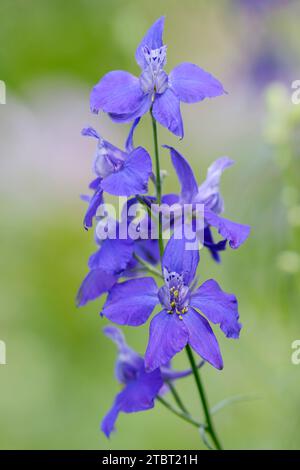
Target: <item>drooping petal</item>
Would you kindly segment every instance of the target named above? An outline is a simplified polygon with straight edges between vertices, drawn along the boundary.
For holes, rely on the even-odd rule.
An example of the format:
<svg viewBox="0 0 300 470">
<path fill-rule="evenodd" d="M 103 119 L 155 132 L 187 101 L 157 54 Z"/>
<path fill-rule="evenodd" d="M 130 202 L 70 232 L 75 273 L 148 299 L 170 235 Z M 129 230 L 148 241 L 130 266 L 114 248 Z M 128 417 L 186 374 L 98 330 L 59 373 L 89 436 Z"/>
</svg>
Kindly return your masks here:
<svg viewBox="0 0 300 470">
<path fill-rule="evenodd" d="M 211 211 L 205 210 L 205 220 L 208 224 L 217 228 L 220 235 L 229 241 L 230 248 L 237 249 L 247 239 L 250 233 L 250 228 L 248 225 L 244 225 L 233 222 L 227 219 L 221 217 Z"/>
<path fill-rule="evenodd" d="M 206 361 L 218 369 L 223 369 L 223 363 L 222 358 L 217 340 L 207 320 L 203 317 L 190 306 L 187 313 L 182 316 L 183 320 L 182 321 L 185 325 L 188 331 L 188 342 L 193 349 Z"/>
<path fill-rule="evenodd" d="M 110 436 L 111 432 L 115 430 L 115 423 L 118 417 L 120 410 L 119 404 L 116 399 L 113 404 L 113 405 L 109 411 L 105 416 L 102 421 L 101 425 L 101 429 L 102 431 L 106 436 L 108 439 Z"/>
<path fill-rule="evenodd" d="M 158 302 L 157 293 L 157 287 L 155 281 L 151 278 L 148 277 L 129 280 L 115 285 L 110 291 L 101 314 L 105 316 L 110 320 L 115 323 L 122 325 L 138 326 L 146 322 L 148 318 L 151 314 L 155 306 Z"/>
<path fill-rule="evenodd" d="M 149 29 L 146 34 L 137 48 L 135 56 L 137 62 L 139 66 L 143 69 L 146 67 L 147 63 L 144 56 L 143 49 L 146 45 L 149 50 L 157 49 L 163 46 L 163 38 L 164 22 L 165 18 L 163 16 L 156 20 L 155 23 Z"/>
<path fill-rule="evenodd" d="M 198 186 L 192 169 L 186 159 L 176 150 L 174 148 L 164 144 L 164 147 L 170 150 L 171 157 L 172 161 L 174 167 L 181 185 L 181 201 L 184 203 L 192 203 L 194 199 L 198 192 Z"/>
<path fill-rule="evenodd" d="M 103 200 L 103 191 L 100 186 L 94 193 L 89 202 L 88 208 L 85 215 L 84 220 L 84 227 L 87 229 L 91 228 L 93 223 L 93 219 L 97 212 L 98 207 L 102 204 Z"/>
<path fill-rule="evenodd" d="M 162 264 L 163 268 L 166 268 L 169 273 L 174 272 L 180 275 L 183 275 L 183 280 L 185 285 L 190 285 L 194 278 L 196 273 L 199 261 L 199 250 L 187 250 L 186 248 L 187 240 L 183 237 L 180 239 L 175 239 L 173 235 L 168 242 L 165 249 L 163 256 Z"/>
<path fill-rule="evenodd" d="M 89 185 L 89 189 L 91 189 L 95 191 L 99 186 L 101 182 L 102 178 L 100 177 L 96 177 L 94 180 L 93 179 Z"/>
<path fill-rule="evenodd" d="M 134 150 L 134 145 L 133 138 L 134 132 L 136 128 L 140 121 L 140 117 L 136 118 L 131 126 L 128 136 L 125 143 L 125 148 L 128 154 Z"/>
<path fill-rule="evenodd" d="M 92 90 L 90 100 L 90 105 L 92 112 L 97 113 L 101 111 L 108 113 L 125 114 L 132 113 L 139 108 L 144 97 L 144 94 L 140 86 L 139 79 L 128 72 L 118 70 L 107 73 Z"/>
<path fill-rule="evenodd" d="M 163 366 L 160 368 L 163 379 L 165 381 L 175 380 L 187 377 L 193 373 L 192 369 L 186 369 L 181 371 L 179 370 L 175 370 L 170 367 Z M 202 360 L 197 366 L 199 368 L 203 367 L 204 363 L 206 362 Z"/>
<path fill-rule="evenodd" d="M 115 122 L 118 123 L 128 123 L 136 119 L 137 118 L 142 116 L 148 112 L 151 106 L 152 102 L 152 96 L 149 92 L 149 94 L 144 94 L 141 99 L 137 108 L 134 110 L 130 112 L 122 114 L 114 113 L 109 113 L 110 118 Z"/>
<path fill-rule="evenodd" d="M 239 323 L 238 303 L 236 298 L 233 294 L 229 294 L 223 291 L 215 280 L 211 279 L 203 283 L 192 295 L 190 305 L 198 309 L 206 316 L 209 321 L 216 324 L 220 324 L 220 327 L 227 337 L 234 338 L 238 338 L 242 324 Z"/>
<path fill-rule="evenodd" d="M 101 269 L 107 272 L 117 274 L 126 269 L 128 264 L 131 259 L 133 254 L 134 246 L 133 240 L 129 239 L 112 239 L 108 238 L 103 240 L 100 247 L 97 252 L 92 255 L 89 260 L 89 268 L 93 270 L 94 269 Z"/>
<path fill-rule="evenodd" d="M 172 90 L 168 88 L 164 93 L 156 96 L 153 104 L 153 108 L 152 112 L 155 119 L 163 126 L 170 130 L 172 133 L 181 138 L 183 138 L 184 133 L 183 128 L 183 124 L 180 109 L 180 103 L 178 97 L 174 94 Z"/>
<path fill-rule="evenodd" d="M 216 78 L 196 65 L 191 63 L 182 63 L 174 68 L 169 75 L 169 81 L 170 85 L 177 95 L 180 100 L 187 103 L 192 103 L 204 100 L 206 98 L 212 98 L 221 95 L 225 93 L 223 86 Z"/>
<path fill-rule="evenodd" d="M 101 186 L 104 191 L 114 195 L 125 196 L 129 196 L 137 194 L 142 194 L 148 192 L 148 183 L 152 170 L 152 165 L 151 158 L 146 150 L 141 147 L 137 147 L 126 159 L 123 167 L 120 171 L 113 173 L 102 180 Z"/>
<path fill-rule="evenodd" d="M 221 157 L 212 163 L 208 169 L 206 178 L 204 182 L 199 186 L 196 201 L 205 204 L 207 209 L 214 211 L 215 213 L 219 213 L 223 212 L 224 208 L 223 200 L 220 194 L 219 185 L 220 187 L 220 179 L 222 174 L 225 169 L 233 165 L 235 162 L 227 157 Z"/>
<path fill-rule="evenodd" d="M 161 374 L 159 368 L 149 373 L 142 369 L 139 374 L 136 380 L 129 383 L 125 393 L 122 398 L 121 408 L 124 412 L 128 413 L 145 410 L 154 407 L 154 400 L 163 384 Z"/>
<path fill-rule="evenodd" d="M 152 371 L 153 370 L 168 363 L 173 356 L 184 348 L 188 340 L 188 332 L 184 323 L 180 320 L 176 314 L 170 314 L 165 310 L 163 310 L 153 318 L 150 325 L 149 341 L 145 355 L 145 362 L 146 370 Z"/>
<path fill-rule="evenodd" d="M 119 412 L 130 413 L 147 410 L 154 407 L 154 401 L 160 390 L 163 385 L 163 382 L 160 371 L 161 370 L 157 369 L 150 373 L 147 373 L 142 369 L 136 379 L 129 382 L 124 388 L 116 397 L 113 406 L 102 422 L 101 428 L 108 438 L 113 429 Z"/>
<path fill-rule="evenodd" d="M 204 245 L 210 252 L 212 257 L 215 261 L 219 263 L 221 259 L 220 258 L 219 252 L 225 250 L 226 248 L 227 240 L 222 240 L 216 243 L 215 243 L 209 226 L 207 226 L 204 230 Z"/>
<path fill-rule="evenodd" d="M 99 269 L 89 272 L 82 283 L 77 296 L 77 306 L 83 306 L 88 302 L 95 299 L 100 296 L 107 291 L 117 282 L 118 276 Z"/>
</svg>

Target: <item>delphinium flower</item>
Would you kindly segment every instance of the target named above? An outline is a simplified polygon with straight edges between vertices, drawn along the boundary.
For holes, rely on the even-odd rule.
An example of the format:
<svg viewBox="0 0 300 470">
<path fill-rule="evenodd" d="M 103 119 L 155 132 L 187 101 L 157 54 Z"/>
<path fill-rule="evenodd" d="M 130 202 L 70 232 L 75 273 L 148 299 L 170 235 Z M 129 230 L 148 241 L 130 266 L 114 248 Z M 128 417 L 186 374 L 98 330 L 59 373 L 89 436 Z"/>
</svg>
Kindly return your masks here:
<svg viewBox="0 0 300 470">
<path fill-rule="evenodd" d="M 93 89 L 90 100 L 91 110 L 96 113 L 100 111 L 107 112 L 114 121 L 124 123 L 129 122 L 145 114 L 152 108 L 152 113 L 156 121 L 179 137 L 183 137 L 184 132 L 179 102 L 192 103 L 219 96 L 225 93 L 222 84 L 210 74 L 192 63 L 183 63 L 175 67 L 168 75 L 164 70 L 167 58 L 167 46 L 163 44 L 164 17 L 160 17 L 151 27 L 137 48 L 135 56 L 137 63 L 141 69 L 141 73 L 138 78 L 125 71 L 114 71 L 107 73 Z"/>
<path fill-rule="evenodd" d="M 155 266 L 159 260 L 158 240 L 149 238 L 144 239 L 138 238 L 133 240 L 127 230 L 125 239 L 121 228 L 122 223 L 115 221 L 116 227 L 115 237 L 102 240 L 95 236 L 95 240 L 98 246 L 97 251 L 90 256 L 88 263 L 89 270 L 80 287 L 77 297 L 77 305 L 82 306 L 108 292 L 120 277 L 135 277 L 144 269 L 140 262 Z M 133 224 L 132 218 L 127 219 Z M 138 231 L 138 224 L 136 224 L 136 231 Z M 126 211 L 128 208 L 128 204 L 126 204 Z"/>
<path fill-rule="evenodd" d="M 123 333 L 117 328 L 112 326 L 108 326 L 103 329 L 106 336 L 112 340 L 117 345 L 118 353 L 115 369 L 115 375 L 119 383 L 123 385 L 123 389 L 117 394 L 111 408 L 102 421 L 101 428 L 107 437 L 109 437 L 115 426 L 116 421 L 120 412 L 129 413 L 144 411 L 153 408 L 157 397 L 162 396 L 168 391 L 170 383 L 178 379 L 186 377 L 192 373 L 191 369 L 180 371 L 172 369 L 170 363 L 167 366 L 155 369 L 152 373 L 147 373 L 145 369 L 144 358 L 127 345 Z M 204 364 L 200 363 L 198 367 Z"/>
<path fill-rule="evenodd" d="M 115 327 L 107 327 L 104 332 L 117 343 L 119 351 L 116 371 L 118 380 L 125 386 L 116 397 L 111 409 L 102 422 L 102 430 L 109 437 L 119 412 L 128 413 L 152 408 L 156 399 L 176 414 L 197 427 L 205 444 L 209 447 L 208 435 L 215 449 L 221 449 L 192 349 L 206 362 L 218 369 L 223 369 L 223 360 L 218 343 L 210 323 L 217 324 L 227 338 L 238 338 L 241 328 L 236 297 L 223 291 L 215 280 L 209 279 L 198 287 L 196 273 L 200 259 L 198 232 L 191 249 L 190 239 L 177 237 L 178 220 L 173 219 L 171 228 L 173 233 L 165 247 L 163 237 L 165 215 L 163 211 L 160 218 L 152 209 L 152 203 L 184 206 L 189 203 L 196 211 L 197 203 L 204 207 L 204 244 L 219 261 L 219 251 L 224 250 L 227 240 L 232 248 L 238 248 L 249 236 L 249 227 L 235 223 L 220 216 L 224 209 L 219 187 L 222 171 L 234 163 L 225 156 L 210 165 L 206 180 L 198 186 L 190 165 L 174 148 L 168 147 L 181 187 L 181 195 L 163 194 L 157 130 L 157 121 L 179 137 L 183 137 L 183 125 L 180 110 L 180 101 L 190 103 L 225 94 L 223 87 L 217 79 L 194 64 L 184 63 L 174 68 L 168 76 L 164 69 L 166 58 L 166 47 L 162 41 L 164 18 L 160 18 L 153 24 L 136 50 L 136 59 L 142 73 L 138 79 L 126 71 L 116 71 L 106 74 L 93 89 L 90 101 L 92 112 L 107 112 L 113 121 L 125 123 L 133 121 L 125 147 L 125 152 L 104 140 L 90 127 L 83 134 L 95 137 L 98 143 L 94 167 L 97 178 L 90 184 L 95 193 L 89 200 L 89 206 L 85 219 L 85 227 L 91 227 L 99 206 L 104 203 L 103 192 L 131 197 L 125 205 L 126 214 L 134 203 L 139 202 L 146 206 L 146 216 L 133 227 L 138 230 L 143 228 L 148 236 L 151 231 L 151 221 L 157 218 L 156 240 L 130 238 L 130 223 L 135 224 L 134 216 L 125 219 L 125 227 L 128 232 L 125 239 L 118 234 L 124 228 L 123 214 L 117 222 L 117 235 L 112 239 L 100 240 L 96 229 L 96 241 L 99 247 L 89 260 L 89 272 L 79 291 L 78 304 L 82 305 L 108 291 L 107 297 L 100 315 L 119 325 L 140 326 L 147 321 L 156 307 L 160 309 L 151 320 L 148 345 L 143 358 L 127 346 L 121 333 Z M 200 423 L 190 416 L 173 383 L 175 379 L 192 373 L 194 377 L 206 422 Z M 141 118 L 148 110 L 151 114 L 154 144 L 155 174 L 153 174 L 150 157 L 145 149 L 133 146 L 133 133 Z M 171 369 L 170 360 L 185 347 L 192 370 L 178 372 Z M 169 389 L 177 405 L 176 410 L 161 397 Z M 193 234 L 194 218 L 190 221 L 182 220 L 179 224 L 182 229 L 187 227 Z M 155 186 L 155 195 L 147 194 L 147 184 L 150 176 Z M 211 230 L 212 226 L 216 228 L 223 239 L 215 244 Z M 155 266 L 160 262 L 160 269 Z"/>
<path fill-rule="evenodd" d="M 207 320 L 218 325 L 228 338 L 238 338 L 241 326 L 238 321 L 239 317 L 236 299 L 234 295 L 223 292 L 216 281 L 210 279 L 197 288 L 194 282 L 199 261 L 199 250 L 186 250 L 187 239 L 175 239 L 173 235 L 165 249 L 162 262 L 162 271 L 164 279 L 164 285 L 159 289 L 154 279 L 149 277 L 128 280 L 122 283 L 117 283 L 110 291 L 102 310 L 101 314 L 113 322 L 122 325 L 139 326 L 146 322 L 157 304 L 161 304 L 162 310 L 151 320 L 149 342 L 145 356 L 146 369 L 150 371 L 166 364 L 175 354 L 179 352 L 188 344 L 205 360 L 218 369 L 222 369 L 223 363 L 217 340 Z"/>
<path fill-rule="evenodd" d="M 172 147 L 168 146 L 163 146 L 170 150 L 171 160 L 181 185 L 181 192 L 179 196 L 173 194 L 169 199 L 171 205 L 178 204 L 183 207 L 186 204 L 191 204 L 195 208 L 197 203 L 204 205 L 204 244 L 210 251 L 213 257 L 216 261 L 220 261 L 219 251 L 225 250 L 227 240 L 231 248 L 236 249 L 246 240 L 250 232 L 250 227 L 246 225 L 236 223 L 222 217 L 220 215 L 224 210 L 224 202 L 220 192 L 220 179 L 222 174 L 225 169 L 233 165 L 235 162 L 227 157 L 222 157 L 213 162 L 208 169 L 206 179 L 199 187 L 192 169 L 187 160 L 176 150 Z M 211 232 L 211 227 L 215 227 L 223 238 L 220 242 L 215 243 Z M 167 203 L 168 197 L 163 200 Z M 202 234 L 198 234 L 200 239 Z"/>
<path fill-rule="evenodd" d="M 148 189 L 148 181 L 152 171 L 152 167 L 151 158 L 146 150 L 140 146 L 134 149 L 131 138 L 135 124 L 134 123 L 126 143 L 126 152 L 121 150 L 102 138 L 94 129 L 90 127 L 83 129 L 82 134 L 93 137 L 97 139 L 97 147 L 93 167 L 96 178 L 91 182 L 89 187 L 94 191 L 93 196 L 88 200 L 89 204 L 84 220 L 84 225 L 87 229 L 91 227 L 98 208 L 103 203 L 103 192 L 118 196 L 129 196 L 139 194 L 147 193 Z"/>
</svg>

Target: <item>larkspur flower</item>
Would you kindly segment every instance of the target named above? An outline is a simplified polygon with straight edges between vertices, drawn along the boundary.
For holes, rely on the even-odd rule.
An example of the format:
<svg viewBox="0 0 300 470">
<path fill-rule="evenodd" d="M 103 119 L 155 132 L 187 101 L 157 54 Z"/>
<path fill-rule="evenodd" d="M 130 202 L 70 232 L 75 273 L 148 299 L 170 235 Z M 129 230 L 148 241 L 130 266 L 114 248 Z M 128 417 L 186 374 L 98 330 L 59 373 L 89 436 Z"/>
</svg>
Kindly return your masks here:
<svg viewBox="0 0 300 470">
<path fill-rule="evenodd" d="M 222 84 L 210 74 L 192 63 L 183 63 L 177 66 L 168 74 L 164 71 L 167 55 L 167 46 L 163 44 L 164 17 L 160 17 L 150 28 L 136 50 L 135 58 L 141 70 L 141 75 L 137 78 L 128 72 L 119 70 L 107 73 L 93 89 L 90 100 L 91 110 L 96 113 L 103 111 L 109 114 L 114 121 L 123 123 L 130 122 L 148 112 L 152 106 L 153 117 L 163 126 L 167 128 L 176 135 L 182 138 L 184 133 L 180 107 L 180 102 L 193 103 L 225 94 Z"/>
<path fill-rule="evenodd" d="M 109 291 L 123 273 L 128 267 L 133 256 L 134 244 L 129 240 L 125 240 L 117 238 L 113 239 L 108 238 L 102 241 L 96 240 L 98 242 L 99 246 L 98 250 L 90 256 L 88 263 L 89 270 L 80 287 L 77 296 L 77 305 L 81 307 L 105 293 Z"/>
<path fill-rule="evenodd" d="M 90 256 L 88 263 L 89 270 L 80 287 L 77 297 L 77 305 L 82 306 L 108 292 L 120 277 L 129 278 L 133 277 L 143 272 L 142 267 L 136 259 L 135 255 L 150 264 L 154 265 L 158 263 L 159 259 L 159 249 L 157 239 L 146 238 L 146 239 L 139 238 L 135 239 L 131 238 L 127 230 L 125 238 L 121 222 L 116 222 L 116 238 L 108 238 L 101 240 L 96 236 L 95 240 L 98 246 L 97 251 Z M 125 204 L 125 210 L 127 210 L 131 203 L 137 200 L 133 198 Z M 129 217 L 127 222 L 133 224 L 132 218 Z M 135 227 L 136 232 L 138 232 L 138 222 Z"/>
<path fill-rule="evenodd" d="M 235 163 L 227 157 L 222 157 L 213 162 L 208 169 L 205 181 L 199 187 L 192 169 L 186 159 L 176 150 L 172 147 L 168 146 L 163 146 L 170 151 L 171 159 L 181 185 L 181 192 L 179 196 L 175 195 L 169 195 L 170 204 L 178 204 L 182 206 L 185 204 L 204 204 L 204 244 L 210 251 L 215 260 L 219 262 L 219 251 L 225 250 L 227 240 L 231 248 L 236 249 L 248 238 L 250 231 L 250 227 L 246 225 L 236 223 L 219 216 L 224 210 L 224 202 L 220 192 L 220 179 L 224 170 Z M 215 227 L 224 239 L 217 243 L 214 242 L 210 227 Z M 169 198 L 165 198 L 166 203 Z"/>
<path fill-rule="evenodd" d="M 151 371 L 166 364 L 175 354 L 179 352 L 188 344 L 205 360 L 218 369 L 222 369 L 223 363 L 217 340 L 207 320 L 218 325 L 228 338 L 238 338 L 241 326 L 238 321 L 239 317 L 236 299 L 234 295 L 223 292 L 216 281 L 212 279 L 208 280 L 196 289 L 194 281 L 199 260 L 199 250 L 186 250 L 186 239 L 176 239 L 172 236 L 165 249 L 162 262 L 162 268 L 164 279 L 164 284 L 159 290 L 153 278 L 148 277 L 135 279 L 116 284 L 110 291 L 101 313 L 110 320 L 115 323 L 123 325 L 138 326 L 146 322 L 157 304 L 161 304 L 164 309 L 151 320 L 149 341 L 145 357 L 146 370 Z M 206 317 L 200 314 L 199 309 Z"/>
<path fill-rule="evenodd" d="M 90 136 L 97 139 L 97 147 L 93 167 L 96 178 L 91 182 L 89 187 L 94 191 L 93 197 L 87 199 L 89 203 L 84 219 L 84 225 L 86 229 L 92 227 L 93 219 L 96 214 L 98 208 L 103 202 L 103 192 L 118 196 L 130 196 L 138 194 L 145 194 L 148 190 L 148 181 L 152 172 L 152 165 L 151 158 L 147 151 L 142 147 L 133 148 L 133 132 L 138 120 L 136 120 L 133 124 L 126 142 L 126 151 L 123 151 L 102 138 L 94 129 L 90 127 L 83 129 L 82 134 L 86 136 Z"/>
<path fill-rule="evenodd" d="M 143 358 L 127 345 L 123 334 L 118 328 L 111 326 L 106 326 L 104 330 L 105 335 L 113 341 L 114 341 L 118 349 L 118 355 L 115 368 L 115 374 L 118 381 L 124 386 L 121 392 L 116 395 L 112 407 L 102 421 L 101 428 L 105 435 L 109 437 L 115 426 L 116 421 L 120 412 L 129 413 L 143 411 L 154 407 L 154 401 L 156 397 L 165 393 L 168 391 L 168 383 L 181 378 L 186 377 L 192 373 L 191 369 L 180 371 L 173 370 L 170 364 L 164 367 L 159 368 L 149 373 L 146 372 Z M 202 363 L 197 367 L 201 367 Z"/>
</svg>

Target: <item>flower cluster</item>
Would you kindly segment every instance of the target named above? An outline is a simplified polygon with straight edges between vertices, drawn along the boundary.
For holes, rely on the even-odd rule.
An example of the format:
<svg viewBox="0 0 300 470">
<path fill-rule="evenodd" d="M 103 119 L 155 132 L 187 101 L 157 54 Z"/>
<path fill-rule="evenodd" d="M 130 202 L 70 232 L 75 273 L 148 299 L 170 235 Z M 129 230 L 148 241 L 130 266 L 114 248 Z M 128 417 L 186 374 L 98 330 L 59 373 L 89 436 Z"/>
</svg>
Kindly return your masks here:
<svg viewBox="0 0 300 470">
<path fill-rule="evenodd" d="M 90 101 L 92 112 L 104 111 L 115 123 L 133 122 L 123 151 L 104 139 L 92 128 L 85 128 L 81 134 L 96 138 L 96 150 L 93 166 L 95 177 L 89 187 L 93 192 L 91 196 L 82 196 L 89 203 L 84 219 L 85 229 L 91 228 L 95 220 L 100 220 L 99 211 L 104 205 L 105 194 L 128 197 L 122 211 L 128 216 L 133 204 L 140 204 L 144 211 L 142 221 L 147 233 L 153 218 L 157 223 L 156 237 L 131 237 L 128 225 L 133 224 L 138 233 L 142 223 L 133 216 L 115 221 L 115 237 L 100 237 L 96 228 L 97 250 L 88 261 L 89 271 L 78 292 L 77 302 L 80 307 L 106 293 L 107 297 L 100 314 L 115 324 L 136 327 L 145 323 L 158 306 L 158 311 L 151 320 L 147 347 L 143 357 L 127 346 L 121 331 L 112 326 L 105 327 L 104 333 L 118 345 L 116 375 L 123 388 L 117 395 L 111 409 L 102 422 L 102 430 L 109 437 L 120 412 L 129 413 L 153 408 L 155 398 L 164 402 L 164 393 L 172 391 L 182 413 L 183 418 L 195 424 L 179 400 L 173 383 L 176 379 L 197 373 L 197 366 L 191 360 L 192 370 L 174 371 L 171 366 L 171 359 L 186 347 L 190 358 L 193 350 L 201 357 L 201 365 L 206 362 L 218 369 L 223 369 L 223 362 L 218 342 L 210 324 L 218 325 L 227 338 L 239 338 L 240 328 L 237 298 L 223 291 L 215 280 L 209 279 L 197 287 L 197 270 L 200 259 L 200 240 L 215 261 L 220 262 L 220 252 L 225 250 L 227 243 L 235 250 L 248 238 L 250 228 L 222 217 L 224 204 L 220 191 L 220 179 L 223 171 L 234 163 L 227 157 L 220 157 L 209 167 L 205 181 L 199 185 L 188 162 L 175 148 L 165 145 L 181 187 L 180 194 L 163 194 L 157 140 L 157 122 L 179 137 L 183 138 L 183 126 L 179 102 L 193 103 L 225 94 L 222 84 L 210 74 L 193 64 L 181 63 L 168 74 L 164 71 L 167 55 L 167 46 L 163 44 L 164 17 L 153 24 L 137 48 L 135 58 L 142 71 L 138 78 L 125 71 L 115 71 L 107 73 L 92 90 Z M 151 117 L 153 127 L 156 173 L 152 172 L 152 159 L 144 147 L 135 147 L 133 140 L 134 132 L 141 119 L 148 111 Z M 153 204 L 173 209 L 191 205 L 193 215 L 187 220 L 175 209 L 172 217 L 170 238 L 164 245 L 165 209 L 158 211 L 151 208 Z M 194 249 L 187 249 L 188 238 L 182 232 L 178 237 L 178 227 L 187 228 L 194 238 Z M 195 228 L 195 220 L 199 206 L 203 212 L 203 227 Z M 205 428 L 219 448 L 218 442 L 209 419 Z M 154 183 L 156 194 L 149 194 L 148 187 L 149 179 Z M 214 229 L 222 237 L 215 241 Z"/>
</svg>

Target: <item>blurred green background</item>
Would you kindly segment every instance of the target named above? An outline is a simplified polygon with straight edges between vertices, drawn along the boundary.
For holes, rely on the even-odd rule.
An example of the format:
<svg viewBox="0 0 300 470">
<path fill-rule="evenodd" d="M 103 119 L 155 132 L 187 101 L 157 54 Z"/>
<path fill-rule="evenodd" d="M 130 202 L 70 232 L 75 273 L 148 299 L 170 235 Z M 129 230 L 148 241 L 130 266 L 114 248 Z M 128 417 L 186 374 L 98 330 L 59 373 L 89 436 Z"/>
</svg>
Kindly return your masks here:
<svg viewBox="0 0 300 470">
<path fill-rule="evenodd" d="M 240 341 L 230 341 L 218 334 L 225 364 L 221 373 L 206 365 L 202 373 L 211 405 L 235 394 L 253 395 L 255 400 L 233 405 L 216 415 L 215 422 L 225 448 L 300 449 L 300 367 L 291 363 L 291 343 L 300 337 L 299 304 L 300 239 L 299 146 L 300 107 L 291 102 L 291 82 L 300 78 L 299 1 L 294 1 L 254 2 L 244 0 L 186 1 L 130 0 L 0 0 L 0 79 L 6 81 L 7 105 L 0 105 L 0 145 L 1 271 L 0 294 L 1 304 L 0 339 L 6 342 L 7 365 L 0 365 L 0 448 L 5 449 L 118 449 L 203 449 L 198 433 L 171 415 L 158 403 L 153 411 L 119 417 L 116 432 L 108 442 L 99 430 L 99 422 L 110 406 L 118 386 L 112 374 L 116 349 L 100 332 L 106 321 L 98 317 L 102 301 L 96 301 L 79 311 L 75 306 L 76 291 L 85 273 L 88 256 L 94 249 L 93 234 L 83 231 L 82 220 L 85 207 L 79 198 L 90 180 L 93 143 L 79 135 L 81 128 L 90 123 L 116 144 L 122 145 L 129 127 L 113 125 L 106 116 L 91 116 L 89 109 L 89 91 L 102 75 L 113 68 L 139 73 L 134 58 L 135 47 L 151 23 L 162 14 L 166 15 L 165 41 L 168 45 L 168 70 L 183 60 L 197 63 L 220 79 L 228 92 L 227 96 L 192 106 L 182 105 L 186 138 L 180 142 L 164 130 L 159 131 L 160 142 L 174 145 L 190 160 L 199 179 L 205 178 L 207 166 L 217 157 L 228 154 L 237 164 L 225 173 L 222 182 L 227 216 L 252 226 L 251 239 L 237 251 L 228 249 L 222 257 L 222 265 L 215 265 L 206 253 L 202 253 L 199 273 L 202 280 L 214 276 L 226 290 L 238 296 L 243 327 Z M 196 416 L 201 414 L 193 382 L 190 377 L 177 385 Z M 126 333 L 130 344 L 143 354 L 147 339 L 147 327 L 138 330 L 127 328 Z M 166 150 L 161 152 L 161 165 L 170 172 L 164 186 L 166 191 L 176 191 L 178 187 Z M 146 116 L 137 132 L 136 140 L 152 151 L 150 122 Z M 176 367 L 187 367 L 186 357 L 183 352 L 175 361 Z"/>
</svg>

